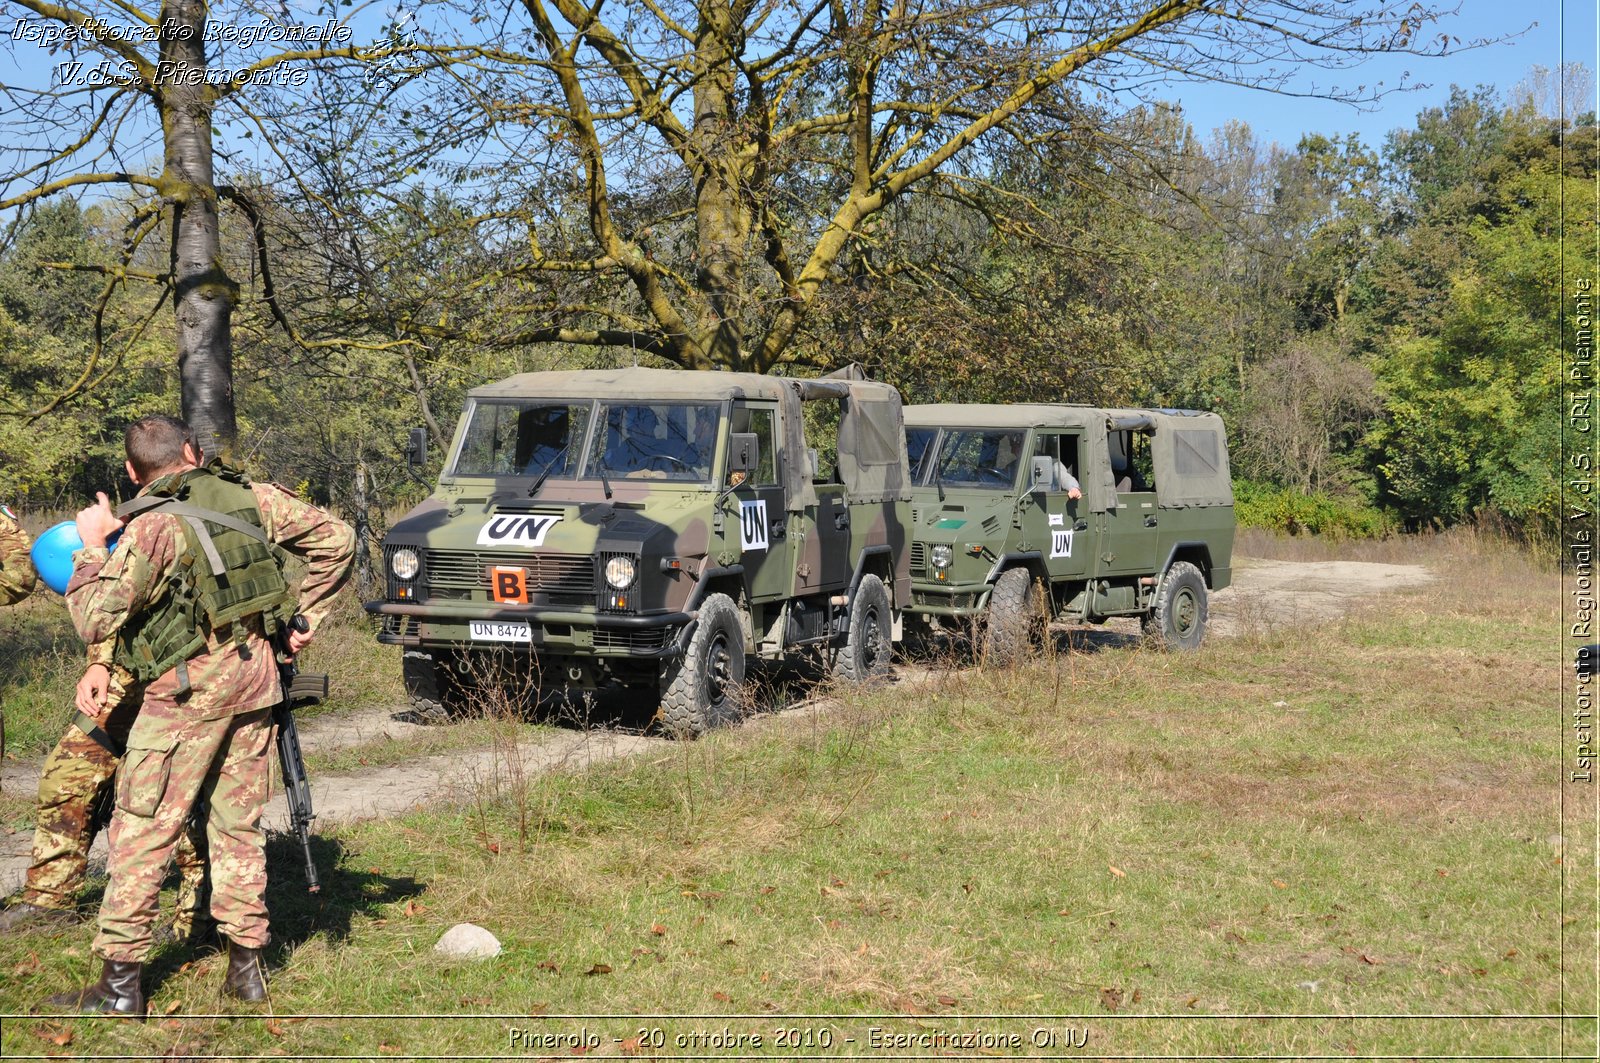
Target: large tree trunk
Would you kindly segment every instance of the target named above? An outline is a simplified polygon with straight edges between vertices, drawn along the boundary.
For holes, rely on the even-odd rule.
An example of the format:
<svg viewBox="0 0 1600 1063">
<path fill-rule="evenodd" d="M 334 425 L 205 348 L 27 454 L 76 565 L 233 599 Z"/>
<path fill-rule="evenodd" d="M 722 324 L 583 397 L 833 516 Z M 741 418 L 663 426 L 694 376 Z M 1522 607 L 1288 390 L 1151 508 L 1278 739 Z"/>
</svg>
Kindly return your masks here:
<svg viewBox="0 0 1600 1063">
<path fill-rule="evenodd" d="M 699 254 L 697 284 L 706 301 L 699 347 L 709 355 L 709 368 L 743 369 L 743 269 L 751 223 L 740 185 L 740 165 L 736 146 L 728 142 L 737 132 L 733 35 L 738 31 L 729 4 L 714 1 L 703 6 L 697 57 L 701 75 L 694 88 L 695 124 L 694 128 L 697 238 Z"/>
<path fill-rule="evenodd" d="M 232 373 L 231 314 L 238 297 L 238 286 L 225 272 L 221 259 L 218 202 L 213 175 L 211 116 L 214 98 L 202 75 L 206 68 L 205 41 L 208 12 L 206 0 L 164 0 L 161 16 L 160 56 L 162 63 L 156 86 L 163 123 L 165 163 L 160 189 L 173 205 L 172 262 L 183 417 L 193 426 L 206 453 L 226 455 L 232 452 L 237 436 Z"/>
</svg>

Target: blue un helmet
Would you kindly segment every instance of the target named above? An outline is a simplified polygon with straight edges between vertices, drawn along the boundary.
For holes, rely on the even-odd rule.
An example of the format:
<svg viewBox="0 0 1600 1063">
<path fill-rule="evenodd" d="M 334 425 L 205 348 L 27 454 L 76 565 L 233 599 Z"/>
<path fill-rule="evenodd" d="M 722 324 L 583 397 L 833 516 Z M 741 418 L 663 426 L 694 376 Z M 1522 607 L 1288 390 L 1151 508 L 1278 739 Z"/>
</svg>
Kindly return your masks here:
<svg viewBox="0 0 1600 1063">
<path fill-rule="evenodd" d="M 85 546 L 73 520 L 59 522 L 36 537 L 30 552 L 32 563 L 42 581 L 56 593 L 64 595 L 74 570 L 73 554 Z M 108 548 L 114 549 L 120 534 L 119 530 L 108 538 Z"/>
</svg>

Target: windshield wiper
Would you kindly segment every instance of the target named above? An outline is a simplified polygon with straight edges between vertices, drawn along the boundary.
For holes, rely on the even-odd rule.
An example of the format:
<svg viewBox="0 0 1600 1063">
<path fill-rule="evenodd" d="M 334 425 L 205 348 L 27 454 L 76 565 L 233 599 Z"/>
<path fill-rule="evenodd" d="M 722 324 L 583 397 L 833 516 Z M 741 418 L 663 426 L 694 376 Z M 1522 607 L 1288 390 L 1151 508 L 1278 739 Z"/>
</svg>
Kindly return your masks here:
<svg viewBox="0 0 1600 1063">
<path fill-rule="evenodd" d="M 528 497 L 534 497 L 555 467 L 557 463 L 564 460 L 570 448 L 570 441 L 545 465 L 528 491 Z"/>
<path fill-rule="evenodd" d="M 934 482 L 938 492 L 938 499 L 942 504 L 945 500 L 945 493 L 942 481 L 942 461 L 936 461 L 934 472 Z"/>
<path fill-rule="evenodd" d="M 596 464 L 596 470 L 602 483 L 606 499 L 611 499 L 613 494 L 612 489 L 606 474 L 606 463 L 603 456 Z"/>
</svg>

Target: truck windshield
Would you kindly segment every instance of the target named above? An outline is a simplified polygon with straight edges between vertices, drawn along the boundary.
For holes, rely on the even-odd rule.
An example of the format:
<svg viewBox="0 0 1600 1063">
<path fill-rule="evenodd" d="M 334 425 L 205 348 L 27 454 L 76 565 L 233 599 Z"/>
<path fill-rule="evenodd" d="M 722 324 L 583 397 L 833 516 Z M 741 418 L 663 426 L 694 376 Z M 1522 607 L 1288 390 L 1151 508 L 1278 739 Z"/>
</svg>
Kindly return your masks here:
<svg viewBox="0 0 1600 1063">
<path fill-rule="evenodd" d="M 479 402 L 474 406 L 453 472 L 460 476 L 517 476 L 569 478 L 575 475 L 593 404 L 587 400 L 578 403 L 530 400 L 505 402 Z"/>
<path fill-rule="evenodd" d="M 924 471 L 930 463 L 927 459 L 931 457 L 930 449 L 938 432 L 937 428 L 908 426 L 906 428 L 906 436 L 911 478 L 912 483 L 922 483 Z"/>
<path fill-rule="evenodd" d="M 1009 489 L 1015 484 L 1026 432 L 1019 430 L 971 429 L 946 429 L 939 454 L 938 477 L 943 486 L 977 487 L 995 489 Z"/>
<path fill-rule="evenodd" d="M 721 404 L 657 403 L 601 403 L 598 424 L 584 468 L 584 475 L 595 478 L 603 471 L 608 478 L 661 479 L 682 482 L 706 482 L 710 479 L 721 412 Z"/>
</svg>

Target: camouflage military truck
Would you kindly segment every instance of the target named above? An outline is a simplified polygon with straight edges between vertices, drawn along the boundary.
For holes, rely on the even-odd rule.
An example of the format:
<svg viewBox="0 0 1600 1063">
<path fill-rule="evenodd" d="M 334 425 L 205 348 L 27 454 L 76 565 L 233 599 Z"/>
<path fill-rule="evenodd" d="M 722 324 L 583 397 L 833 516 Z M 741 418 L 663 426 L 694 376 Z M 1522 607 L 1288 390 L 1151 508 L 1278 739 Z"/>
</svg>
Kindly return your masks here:
<svg viewBox="0 0 1600 1063">
<path fill-rule="evenodd" d="M 802 648 L 823 647 L 842 676 L 856 680 L 886 672 L 910 589 L 906 547 L 910 491 L 899 394 L 888 385 L 846 378 L 798 380 L 739 373 L 627 369 L 523 374 L 471 391 L 436 489 L 384 537 L 385 600 L 366 604 L 380 619 L 380 641 L 402 646 L 405 686 L 419 707 L 434 711 L 470 697 L 473 683 L 506 667 L 535 668 L 541 684 L 589 688 L 612 682 L 651 689 L 667 731 L 697 734 L 734 717 L 748 658 L 781 659 Z M 831 427 L 813 433 L 808 446 L 807 421 Z"/>
<path fill-rule="evenodd" d="M 1192 649 L 1201 643 L 1207 617 L 1207 592 L 1228 586 L 1235 524 L 1225 433 L 1221 420 L 1214 414 L 1172 410 L 1099 409 L 1072 405 L 946 405 L 911 405 L 904 409 L 914 488 L 911 612 L 938 624 L 983 620 L 983 650 L 1001 660 L 1024 653 L 1049 620 L 1099 623 L 1116 616 L 1140 616 L 1147 633 L 1172 648 Z"/>
</svg>

